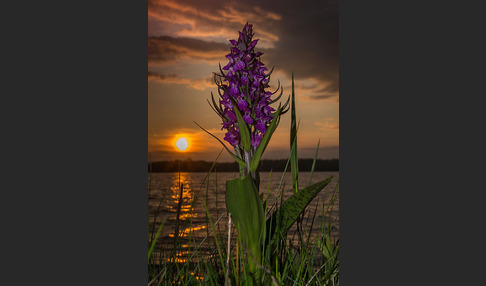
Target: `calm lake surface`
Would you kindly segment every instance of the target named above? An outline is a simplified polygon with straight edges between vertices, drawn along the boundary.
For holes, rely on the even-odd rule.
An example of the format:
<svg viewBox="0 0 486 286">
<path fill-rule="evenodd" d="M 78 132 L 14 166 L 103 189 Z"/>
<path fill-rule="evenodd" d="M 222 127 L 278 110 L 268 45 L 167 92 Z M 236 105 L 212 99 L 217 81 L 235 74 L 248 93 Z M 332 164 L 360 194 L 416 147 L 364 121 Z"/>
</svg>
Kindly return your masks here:
<svg viewBox="0 0 486 286">
<path fill-rule="evenodd" d="M 205 180 L 207 173 L 151 173 L 149 177 L 149 232 L 154 226 L 155 220 L 155 231 L 163 220 L 165 222 L 156 249 L 155 255 L 160 255 L 159 251 L 168 252 L 173 249 L 175 231 L 178 226 L 183 251 L 176 255 L 184 257 L 184 248 L 197 246 L 203 241 L 200 251 L 206 251 L 208 242 L 212 244 L 215 232 L 220 233 L 224 231 L 227 220 L 225 201 L 225 187 L 226 181 L 239 177 L 238 173 L 213 173 Z M 311 182 L 313 184 L 333 175 L 333 180 L 311 203 L 307 208 L 304 220 L 304 226 L 307 218 L 309 218 L 309 225 L 316 209 L 314 227 L 312 233 L 317 233 L 322 221 L 323 208 L 328 208 L 339 179 L 339 172 L 314 172 Z M 260 172 L 260 194 L 264 193 L 264 199 L 268 195 L 269 208 L 274 204 L 280 187 L 280 191 L 284 190 L 284 197 L 289 198 L 293 192 L 291 188 L 291 174 L 287 173 L 283 177 L 283 172 Z M 339 192 L 337 192 L 332 209 L 328 209 L 325 221 L 325 225 L 331 218 L 333 227 L 332 237 L 336 239 L 339 233 Z M 299 189 L 305 187 L 309 184 L 310 172 L 300 172 L 299 177 Z M 181 195 L 180 183 L 183 184 L 181 204 L 179 214 L 179 222 L 177 227 L 177 212 Z M 294 232 L 291 228 L 289 232 L 289 240 Z M 207 215 L 205 204 L 209 210 L 210 220 Z M 204 240 L 207 235 L 212 229 L 211 234 Z M 219 224 L 215 222 L 220 218 Z M 306 229 L 308 233 L 311 229 Z"/>
</svg>

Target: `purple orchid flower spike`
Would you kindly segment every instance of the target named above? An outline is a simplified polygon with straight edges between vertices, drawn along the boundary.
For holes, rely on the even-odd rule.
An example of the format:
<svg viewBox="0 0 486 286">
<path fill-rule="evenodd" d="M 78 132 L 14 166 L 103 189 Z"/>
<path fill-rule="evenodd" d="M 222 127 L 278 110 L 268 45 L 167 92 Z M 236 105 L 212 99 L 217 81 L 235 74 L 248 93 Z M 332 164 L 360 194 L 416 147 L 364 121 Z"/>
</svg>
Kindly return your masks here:
<svg viewBox="0 0 486 286">
<path fill-rule="evenodd" d="M 274 92 L 266 91 L 269 87 L 270 77 L 273 70 L 269 71 L 261 61 L 262 52 L 254 52 L 259 39 L 253 39 L 254 34 L 252 25 L 247 23 L 239 33 L 238 38 L 229 40 L 231 46 L 230 53 L 226 55 L 228 62 L 222 69 L 220 65 L 220 74 L 214 73 L 220 99 L 216 101 L 213 96 L 211 107 L 222 119 L 222 129 L 227 130 L 224 140 L 233 146 L 238 157 L 249 165 L 253 155 L 262 141 L 264 135 L 275 115 L 275 109 L 269 105 L 280 99 L 283 92 L 280 83 Z M 239 113 L 249 133 L 250 150 L 245 149 L 240 130 L 237 113 Z M 278 116 L 288 111 L 287 105 L 289 101 L 287 100 Z M 276 99 L 271 99 L 279 90 L 280 92 Z"/>
</svg>

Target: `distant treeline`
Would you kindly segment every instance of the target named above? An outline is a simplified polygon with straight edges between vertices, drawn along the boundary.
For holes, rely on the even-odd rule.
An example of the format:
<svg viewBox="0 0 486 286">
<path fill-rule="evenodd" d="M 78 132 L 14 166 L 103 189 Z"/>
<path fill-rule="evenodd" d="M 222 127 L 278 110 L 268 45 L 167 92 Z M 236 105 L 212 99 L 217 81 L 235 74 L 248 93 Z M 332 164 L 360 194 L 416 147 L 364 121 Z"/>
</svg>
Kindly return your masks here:
<svg viewBox="0 0 486 286">
<path fill-rule="evenodd" d="M 167 161 L 161 161 L 149 163 L 148 170 L 150 173 L 150 167 L 152 172 L 208 172 L 213 164 L 213 162 L 199 161 L 193 161 L 190 159 L 185 160 Z M 284 171 L 287 161 L 287 159 L 282 159 L 278 160 L 261 160 L 259 170 L 264 172 L 272 170 L 276 172 L 280 171 Z M 314 171 L 339 171 L 339 159 L 328 159 L 330 160 L 317 159 L 315 166 Z M 218 172 L 239 172 L 238 164 L 235 162 L 222 162 L 220 163 L 216 163 L 215 168 Z M 313 159 L 299 159 L 299 171 L 311 171 Z M 290 172 L 290 163 L 286 170 Z"/>
</svg>

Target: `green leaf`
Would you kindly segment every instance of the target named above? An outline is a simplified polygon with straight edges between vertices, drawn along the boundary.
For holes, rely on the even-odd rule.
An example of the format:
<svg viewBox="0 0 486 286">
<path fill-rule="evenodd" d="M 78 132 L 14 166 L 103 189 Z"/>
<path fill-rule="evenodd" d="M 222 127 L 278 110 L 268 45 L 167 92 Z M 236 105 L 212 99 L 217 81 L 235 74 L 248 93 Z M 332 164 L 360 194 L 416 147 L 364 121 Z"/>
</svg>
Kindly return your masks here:
<svg viewBox="0 0 486 286">
<path fill-rule="evenodd" d="M 197 125 L 204 131 L 213 137 L 220 142 L 227 151 L 238 163 L 240 167 L 241 168 L 242 168 L 246 167 L 246 163 L 240 158 L 230 151 L 222 141 L 218 138 L 202 127 L 196 122 L 193 122 Z"/>
<path fill-rule="evenodd" d="M 261 263 L 261 246 L 263 239 L 265 236 L 265 216 L 263 208 L 263 204 L 261 200 L 257 189 L 252 178 L 249 174 L 242 179 L 238 178 L 233 180 L 227 181 L 226 186 L 226 204 L 228 212 L 231 213 L 233 221 L 237 228 L 238 232 L 246 246 L 254 258 L 247 259 L 252 270 L 256 269 L 256 262 Z"/>
<path fill-rule="evenodd" d="M 270 230 L 267 234 L 267 242 L 269 242 L 272 250 L 275 246 L 275 242 L 279 239 L 280 235 L 284 234 L 292 225 L 307 206 L 317 195 L 324 188 L 330 183 L 333 177 L 332 176 L 328 178 L 295 193 L 282 204 L 272 215 L 266 222 L 266 228 Z"/>
<path fill-rule="evenodd" d="M 323 255 L 326 259 L 330 259 L 328 258 L 332 255 L 329 252 L 329 251 L 324 243 L 319 239 L 317 239 L 317 244 Z"/>
<path fill-rule="evenodd" d="M 274 114 L 273 118 L 262 139 L 254 154 L 250 163 L 250 171 L 256 171 L 257 168 L 261 157 L 269 142 L 273 133 L 277 127 L 279 122 L 280 118 L 281 107 L 279 106 L 277 110 Z"/>
<path fill-rule="evenodd" d="M 251 140 L 249 131 L 248 127 L 243 118 L 237 106 L 238 106 L 235 100 L 231 98 L 232 100 L 233 105 L 234 109 L 236 115 L 242 143 L 245 150 L 245 151 L 249 151 L 251 147 Z"/>
</svg>

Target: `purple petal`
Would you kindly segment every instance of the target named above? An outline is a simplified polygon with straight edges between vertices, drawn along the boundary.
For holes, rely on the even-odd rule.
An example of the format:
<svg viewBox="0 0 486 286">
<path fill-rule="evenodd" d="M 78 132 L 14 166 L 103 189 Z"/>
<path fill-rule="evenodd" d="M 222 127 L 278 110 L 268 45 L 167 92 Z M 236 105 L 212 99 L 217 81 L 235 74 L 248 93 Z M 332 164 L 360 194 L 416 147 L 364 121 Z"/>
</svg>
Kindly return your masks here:
<svg viewBox="0 0 486 286">
<path fill-rule="evenodd" d="M 244 118 L 245 123 L 250 124 L 254 123 L 253 122 L 253 119 L 248 115 L 244 114 L 246 115 L 243 115 L 243 120 Z"/>
<path fill-rule="evenodd" d="M 239 60 L 235 63 L 235 69 L 238 70 L 243 70 L 245 67 L 245 63 L 243 61 Z"/>
<path fill-rule="evenodd" d="M 237 146 L 239 143 L 239 139 L 230 131 L 226 133 L 224 139 L 225 140 L 231 144 L 233 146 Z"/>
<path fill-rule="evenodd" d="M 258 147 L 261 142 L 263 135 L 261 134 L 256 134 L 258 135 L 252 134 L 251 137 L 251 145 L 254 147 Z"/>
<path fill-rule="evenodd" d="M 235 97 L 240 93 L 236 85 L 232 85 L 232 87 L 231 87 L 229 92 L 230 94 L 230 96 Z"/>
<path fill-rule="evenodd" d="M 238 121 L 237 120 L 236 116 L 233 110 L 228 109 L 226 113 L 224 114 L 226 115 L 234 122 Z"/>
<path fill-rule="evenodd" d="M 227 128 L 234 124 L 234 123 L 230 121 L 226 121 L 222 123 L 223 127 L 222 125 L 222 129 L 225 128 Z"/>
<path fill-rule="evenodd" d="M 228 77 L 232 77 L 234 73 L 234 68 L 235 67 L 231 66 L 230 65 L 229 70 L 227 74 Z"/>
<path fill-rule="evenodd" d="M 260 121 L 259 120 L 255 127 L 256 129 L 257 130 L 262 132 L 263 134 L 266 130 L 266 124 L 264 122 Z"/>
<path fill-rule="evenodd" d="M 254 40 L 250 43 L 250 44 L 247 50 L 249 51 L 250 50 L 255 47 L 258 41 L 258 39 Z"/>
<path fill-rule="evenodd" d="M 273 118 L 273 115 L 270 115 L 262 117 L 262 121 L 266 122 L 270 122 Z"/>
<path fill-rule="evenodd" d="M 268 105 L 266 106 L 265 106 L 263 111 L 265 115 L 269 115 L 272 111 L 274 111 L 276 110 L 272 108 L 272 107 Z"/>
<path fill-rule="evenodd" d="M 248 106 L 248 102 L 246 100 L 242 99 L 241 98 L 238 102 L 238 108 L 243 111 L 244 110 L 246 110 Z"/>
<path fill-rule="evenodd" d="M 236 40 L 230 40 L 230 43 L 235 46 L 239 45 L 238 44 Z"/>
<path fill-rule="evenodd" d="M 241 84 L 244 86 L 248 84 L 248 79 L 247 75 L 243 74 L 245 75 L 242 75 L 241 80 Z"/>
</svg>

